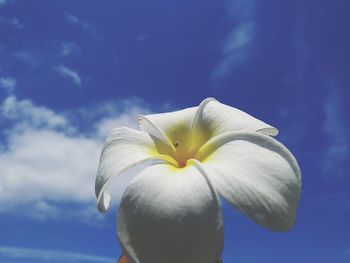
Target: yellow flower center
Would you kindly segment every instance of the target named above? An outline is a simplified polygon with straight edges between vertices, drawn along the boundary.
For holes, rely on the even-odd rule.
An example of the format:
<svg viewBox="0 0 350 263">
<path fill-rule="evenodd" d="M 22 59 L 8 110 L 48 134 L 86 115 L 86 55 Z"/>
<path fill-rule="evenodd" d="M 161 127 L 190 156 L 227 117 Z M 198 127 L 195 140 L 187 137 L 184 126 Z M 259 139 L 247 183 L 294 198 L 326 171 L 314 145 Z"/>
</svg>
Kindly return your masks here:
<svg viewBox="0 0 350 263">
<path fill-rule="evenodd" d="M 189 150 L 185 148 L 187 147 L 182 147 L 182 143 L 178 141 L 177 140 L 174 144 L 176 150 L 176 154 L 175 159 L 176 160 L 179 167 L 185 167 L 189 159 L 193 159 L 195 157 L 195 153 L 192 153 L 188 151 Z"/>
<path fill-rule="evenodd" d="M 177 168 L 181 168 L 186 167 L 188 160 L 192 159 L 196 159 L 201 161 L 196 155 L 199 146 L 203 144 L 207 140 L 203 140 L 203 136 L 198 130 L 191 135 L 191 129 L 187 125 L 183 125 L 179 124 L 179 125 L 174 126 L 164 132 L 164 134 L 168 140 L 167 144 L 163 142 L 159 141 L 156 144 L 157 150 L 156 148 L 157 154 L 161 154 L 167 156 Z"/>
</svg>

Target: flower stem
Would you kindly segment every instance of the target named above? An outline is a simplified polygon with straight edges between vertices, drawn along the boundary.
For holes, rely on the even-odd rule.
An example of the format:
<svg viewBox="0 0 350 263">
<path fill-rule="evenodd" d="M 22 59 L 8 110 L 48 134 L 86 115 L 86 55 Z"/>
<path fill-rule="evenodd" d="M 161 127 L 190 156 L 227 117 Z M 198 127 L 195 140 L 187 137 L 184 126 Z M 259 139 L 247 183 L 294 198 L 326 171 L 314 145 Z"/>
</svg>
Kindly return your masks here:
<svg viewBox="0 0 350 263">
<path fill-rule="evenodd" d="M 122 254 L 119 258 L 117 262 L 118 263 L 132 263 L 129 259 L 125 254 Z"/>
</svg>

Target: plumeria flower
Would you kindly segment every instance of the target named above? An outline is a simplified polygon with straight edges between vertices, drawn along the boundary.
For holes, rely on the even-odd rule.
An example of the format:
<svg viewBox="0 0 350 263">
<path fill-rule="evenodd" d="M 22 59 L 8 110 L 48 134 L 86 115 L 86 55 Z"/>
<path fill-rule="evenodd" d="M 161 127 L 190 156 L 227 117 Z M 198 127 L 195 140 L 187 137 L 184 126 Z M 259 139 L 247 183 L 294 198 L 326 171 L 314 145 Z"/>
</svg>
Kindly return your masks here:
<svg viewBox="0 0 350 263">
<path fill-rule="evenodd" d="M 262 226 L 275 231 L 286 231 L 294 225 L 300 195 L 301 181 L 300 169 L 295 159 L 288 149 L 272 137 L 278 134 L 277 129 L 235 108 L 223 104 L 212 98 L 207 98 L 199 106 L 173 112 L 139 116 L 138 123 L 141 131 L 122 127 L 113 129 L 107 137 L 101 156 L 96 181 L 96 193 L 99 211 L 107 211 L 111 198 L 106 189 L 112 178 L 121 176 L 137 166 L 143 168 L 130 183 L 124 193 L 120 203 L 117 224 L 117 235 L 123 251 L 133 263 L 215 263 L 220 257 L 223 247 L 224 233 L 220 202 L 220 196 L 241 212 Z"/>
</svg>

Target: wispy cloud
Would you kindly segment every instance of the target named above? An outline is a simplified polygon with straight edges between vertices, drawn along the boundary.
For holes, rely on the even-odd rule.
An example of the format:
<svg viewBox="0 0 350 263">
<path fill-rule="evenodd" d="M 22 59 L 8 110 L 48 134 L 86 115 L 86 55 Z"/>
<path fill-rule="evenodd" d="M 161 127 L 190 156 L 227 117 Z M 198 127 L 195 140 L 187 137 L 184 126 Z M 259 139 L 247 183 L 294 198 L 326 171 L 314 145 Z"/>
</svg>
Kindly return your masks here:
<svg viewBox="0 0 350 263">
<path fill-rule="evenodd" d="M 10 77 L 0 77 L 0 88 L 4 89 L 7 94 L 11 94 L 14 93 L 17 81 L 14 78 Z"/>
<path fill-rule="evenodd" d="M 71 42 L 61 42 L 61 47 L 60 56 L 68 56 L 73 54 L 80 53 L 80 51 L 79 47 L 75 44 Z"/>
<path fill-rule="evenodd" d="M 90 36 L 91 36 L 96 39 L 102 39 L 102 37 L 98 32 L 96 28 L 93 24 L 82 19 L 72 14 L 66 14 L 65 18 L 68 23 L 73 26 L 77 28 L 81 28 L 82 29 L 86 32 L 90 34 Z"/>
<path fill-rule="evenodd" d="M 18 18 L 5 18 L 0 16 L 0 23 L 7 25 L 12 26 L 18 29 L 22 29 L 23 27 L 23 26 L 20 22 Z M 1 5 L 5 5 L 1 3 L 0 1 L 0 6 L 1 8 Z"/>
<path fill-rule="evenodd" d="M 99 217 L 95 207 L 94 184 L 95 176 L 98 164 L 99 155 L 106 135 L 112 127 L 121 125 L 136 126 L 136 114 L 148 112 L 146 108 L 139 106 L 136 101 L 131 100 L 114 103 L 107 103 L 91 108 L 63 114 L 55 112 L 49 108 L 35 105 L 31 100 L 19 100 L 14 96 L 8 96 L 0 105 L 0 118 L 7 123 L 7 128 L 0 133 L 0 213 L 19 213 L 42 219 L 53 217 L 79 217 L 83 221 L 89 217 Z M 121 180 L 115 191 L 115 198 L 119 198 L 126 185 Z M 82 129 L 73 124 L 78 118 L 80 124 L 85 121 L 90 124 Z"/>
<path fill-rule="evenodd" d="M 81 253 L 66 251 L 49 250 L 28 248 L 16 247 L 4 246 L 0 246 L 0 259 L 5 260 L 15 259 L 28 260 L 32 260 L 38 262 L 89 262 L 109 263 L 115 261 L 115 259 L 107 257 Z"/>
<path fill-rule="evenodd" d="M 9 2 L 6 0 L 0 0 L 0 7 L 7 4 Z"/>
<path fill-rule="evenodd" d="M 65 66 L 61 65 L 56 67 L 55 66 L 56 71 L 62 76 L 68 79 L 69 79 L 75 84 L 79 86 L 82 84 L 82 80 L 79 74 L 75 71 Z"/>
<path fill-rule="evenodd" d="M 350 168 L 349 162 L 350 156 L 350 141 L 344 107 L 340 92 L 337 86 L 337 83 L 329 82 L 329 90 L 324 105 L 324 109 L 325 119 L 323 127 L 323 131 L 328 138 L 328 145 L 326 149 L 323 164 L 323 174 L 326 179 L 344 179 L 350 176 L 349 172 Z"/>
<path fill-rule="evenodd" d="M 66 18 L 67 21 L 73 24 L 80 24 L 81 22 L 79 18 L 74 15 L 70 14 L 66 14 L 65 18 Z"/>
<path fill-rule="evenodd" d="M 253 40 L 254 32 L 254 24 L 250 22 L 246 22 L 248 23 L 243 23 L 234 28 L 229 34 L 228 38 L 226 40 L 223 44 L 223 45 L 222 49 L 224 54 L 229 54 L 245 47 Z"/>
<path fill-rule="evenodd" d="M 240 0 L 238 1 L 226 1 L 226 5 L 229 17 L 235 21 L 230 32 L 228 34 L 227 38 L 223 41 L 221 49 L 222 49 L 223 58 L 218 64 L 212 72 L 211 79 L 214 85 L 222 79 L 234 72 L 235 68 L 243 64 L 251 58 L 253 53 L 252 50 L 256 32 L 255 13 L 256 5 L 254 0 L 244 1 Z"/>
<path fill-rule="evenodd" d="M 12 53 L 11 56 L 17 60 L 18 60 L 23 63 L 23 62 L 27 64 L 32 67 L 37 67 L 46 64 L 46 61 L 45 54 L 37 50 L 21 50 Z"/>
<path fill-rule="evenodd" d="M 217 66 L 213 72 L 211 77 L 214 82 L 221 79 L 234 72 L 235 68 L 245 63 L 252 55 L 251 51 L 250 53 L 251 44 L 254 38 L 255 27 L 253 23 L 247 22 L 248 23 L 243 23 L 234 28 L 229 34 L 228 38 L 223 42 L 222 47 L 222 52 L 224 56 L 222 60 Z"/>
<path fill-rule="evenodd" d="M 63 116 L 55 113 L 51 110 L 45 107 L 37 106 L 33 104 L 30 100 L 26 99 L 19 100 L 14 96 L 8 96 L 0 105 L 0 116 L 7 120 L 15 121 L 16 126 L 20 125 L 20 128 L 37 128 L 44 127 L 49 129 L 63 127 L 67 128 L 68 124 L 67 119 Z"/>
<path fill-rule="evenodd" d="M 231 19 L 238 19 L 241 21 L 251 21 L 255 19 L 256 3 L 257 5 L 256 0 L 239 0 L 235 1 L 229 0 L 225 0 L 225 2 L 226 8 Z"/>
</svg>

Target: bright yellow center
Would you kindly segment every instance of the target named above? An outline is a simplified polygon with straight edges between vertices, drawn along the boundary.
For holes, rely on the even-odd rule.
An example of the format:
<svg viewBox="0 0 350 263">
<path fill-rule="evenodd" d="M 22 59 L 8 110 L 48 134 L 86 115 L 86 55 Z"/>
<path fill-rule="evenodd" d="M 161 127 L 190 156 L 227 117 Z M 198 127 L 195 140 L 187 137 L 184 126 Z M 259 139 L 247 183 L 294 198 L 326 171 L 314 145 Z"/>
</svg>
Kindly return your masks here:
<svg viewBox="0 0 350 263">
<path fill-rule="evenodd" d="M 204 136 L 202 131 L 197 130 L 192 132 L 191 136 L 191 129 L 187 125 L 179 123 L 181 124 L 176 125 L 163 132 L 169 141 L 167 144 L 160 142 L 156 144 L 157 149 L 157 153 L 168 156 L 172 161 L 176 167 L 181 168 L 186 166 L 188 160 L 193 159 L 197 159 L 201 161 L 196 155 L 198 148 L 207 140 L 209 136 Z"/>
<path fill-rule="evenodd" d="M 174 144 L 175 147 L 177 151 L 176 152 L 175 160 L 177 161 L 179 167 L 185 167 L 188 160 L 191 159 L 195 158 L 195 153 L 192 153 L 187 150 L 189 149 L 183 149 L 186 147 L 182 147 L 182 142 L 176 141 Z"/>
</svg>

